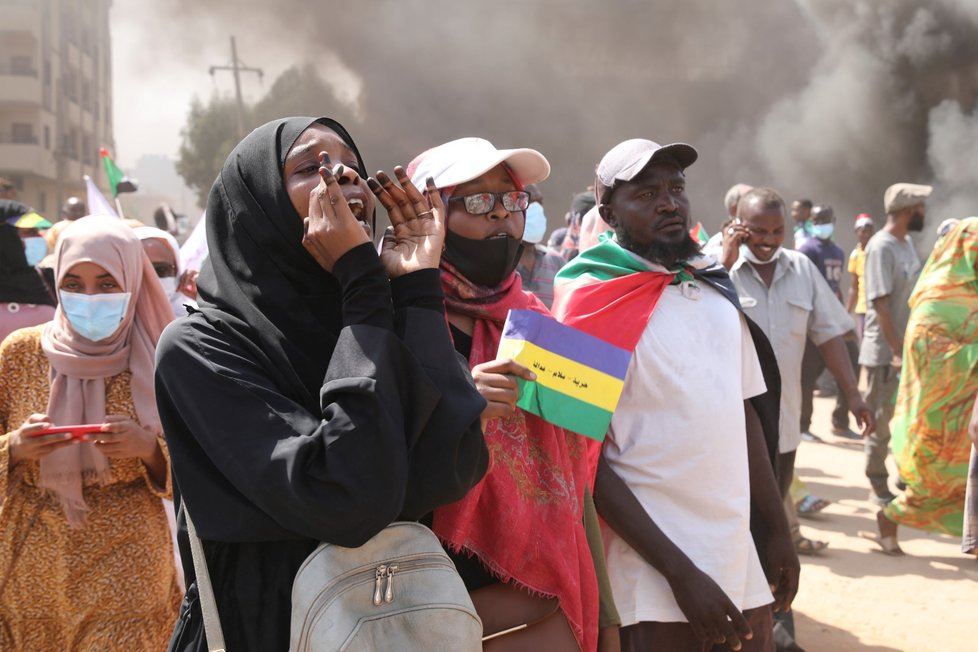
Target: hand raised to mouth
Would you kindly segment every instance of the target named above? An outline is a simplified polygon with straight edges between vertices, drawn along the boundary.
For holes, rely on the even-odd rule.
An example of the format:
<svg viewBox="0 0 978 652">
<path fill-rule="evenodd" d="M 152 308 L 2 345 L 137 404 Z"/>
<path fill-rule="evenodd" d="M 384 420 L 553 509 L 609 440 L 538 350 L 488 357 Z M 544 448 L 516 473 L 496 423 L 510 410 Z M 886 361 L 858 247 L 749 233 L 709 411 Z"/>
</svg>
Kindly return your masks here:
<svg viewBox="0 0 978 652">
<path fill-rule="evenodd" d="M 396 182 L 383 172 L 378 172 L 377 177 L 368 179 L 368 186 L 387 211 L 392 226 L 386 230 L 383 239 L 380 257 L 390 278 L 396 277 L 422 269 L 438 267 L 444 245 L 446 211 L 432 178 L 428 178 L 425 194 L 420 193 L 411 182 L 402 166 L 396 166 L 394 170 Z"/>
</svg>

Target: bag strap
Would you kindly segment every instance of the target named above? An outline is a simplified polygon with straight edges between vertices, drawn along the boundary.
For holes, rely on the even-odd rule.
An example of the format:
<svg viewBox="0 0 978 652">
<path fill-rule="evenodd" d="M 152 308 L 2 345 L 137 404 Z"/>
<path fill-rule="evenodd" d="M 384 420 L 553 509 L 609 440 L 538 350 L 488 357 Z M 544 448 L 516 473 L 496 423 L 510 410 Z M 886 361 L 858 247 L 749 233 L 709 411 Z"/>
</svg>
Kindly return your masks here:
<svg viewBox="0 0 978 652">
<path fill-rule="evenodd" d="M 203 620 L 208 652 L 225 652 L 225 645 L 222 627 L 214 593 L 202 546 L 202 542 L 197 533 L 185 502 L 181 500 L 181 508 L 186 519 L 192 554 L 199 599 Z"/>
</svg>

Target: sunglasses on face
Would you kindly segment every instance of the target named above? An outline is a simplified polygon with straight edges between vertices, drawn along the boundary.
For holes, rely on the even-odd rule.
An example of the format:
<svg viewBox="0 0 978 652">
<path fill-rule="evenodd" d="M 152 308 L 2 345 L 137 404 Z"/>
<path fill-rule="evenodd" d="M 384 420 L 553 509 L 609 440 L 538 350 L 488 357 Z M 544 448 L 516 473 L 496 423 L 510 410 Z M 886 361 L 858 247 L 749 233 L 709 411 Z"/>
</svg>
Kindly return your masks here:
<svg viewBox="0 0 978 652">
<path fill-rule="evenodd" d="M 157 262 L 151 264 L 158 277 L 163 278 L 176 276 L 177 271 L 175 265 L 169 263 Z"/>
<path fill-rule="evenodd" d="M 529 204 L 530 194 L 524 191 L 507 191 L 498 193 L 474 193 L 458 197 L 451 197 L 449 201 L 462 201 L 467 212 L 474 215 L 483 215 L 492 211 L 495 206 L 497 197 L 501 199 L 503 207 L 510 212 L 525 211 Z"/>
</svg>

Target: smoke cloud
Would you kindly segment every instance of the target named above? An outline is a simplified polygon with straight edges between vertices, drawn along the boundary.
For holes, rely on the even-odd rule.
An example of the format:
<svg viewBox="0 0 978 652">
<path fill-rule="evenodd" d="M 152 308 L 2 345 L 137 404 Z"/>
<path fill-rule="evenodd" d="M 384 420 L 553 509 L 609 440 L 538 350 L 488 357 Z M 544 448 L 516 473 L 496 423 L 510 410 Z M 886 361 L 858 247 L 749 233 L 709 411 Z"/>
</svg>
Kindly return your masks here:
<svg viewBox="0 0 978 652">
<path fill-rule="evenodd" d="M 930 221 L 978 213 L 978 0 L 745 0 L 723 4 L 707 0 L 607 0 L 598 4 L 581 0 L 498 0 L 488 5 L 439 0 L 362 0 L 356 3 L 237 0 L 228 3 L 181 0 L 155 4 L 157 32 L 171 45 L 162 55 L 186 64 L 200 48 L 200 39 L 223 42 L 235 33 L 242 59 L 270 70 L 313 60 L 344 106 L 310 106 L 308 113 L 354 116 L 350 128 L 371 167 L 387 169 L 440 142 L 467 135 L 485 136 L 501 147 L 532 146 L 546 153 L 555 172 L 542 187 L 551 228 L 557 226 L 574 192 L 592 183 L 594 166 L 606 150 L 623 139 L 640 136 L 663 142 L 686 141 L 697 147 L 701 159 L 687 172 L 694 216 L 713 232 L 723 217 L 722 195 L 735 182 L 774 186 L 789 200 L 802 196 L 835 206 L 843 246 L 852 244 L 850 221 L 857 212 L 871 212 L 882 225 L 882 193 L 895 181 L 932 182 L 936 186 Z M 210 62 L 192 62 L 203 71 Z"/>
</svg>

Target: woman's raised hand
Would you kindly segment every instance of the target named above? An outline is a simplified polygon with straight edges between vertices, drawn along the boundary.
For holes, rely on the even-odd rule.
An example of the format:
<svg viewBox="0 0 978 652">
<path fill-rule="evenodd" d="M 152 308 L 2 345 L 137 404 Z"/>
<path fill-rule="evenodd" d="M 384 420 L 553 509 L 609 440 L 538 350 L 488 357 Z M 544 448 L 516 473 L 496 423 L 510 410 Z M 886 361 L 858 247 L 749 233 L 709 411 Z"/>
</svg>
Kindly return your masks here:
<svg viewBox="0 0 978 652">
<path fill-rule="evenodd" d="M 52 426 L 46 414 L 40 414 L 34 413 L 20 427 L 12 432 L 8 445 L 11 466 L 23 460 L 39 460 L 58 449 L 74 443 L 71 433 L 59 433 L 43 435 L 37 434 Z"/>
<path fill-rule="evenodd" d="M 422 269 L 438 267 L 444 243 L 445 233 L 445 208 L 432 178 L 427 179 L 426 195 L 422 195 L 412 184 L 403 167 L 398 166 L 393 169 L 398 182 L 393 181 L 386 173 L 378 172 L 376 179 L 368 179 L 368 186 L 387 211 L 392 226 L 384 234 L 380 257 L 389 277 L 394 278 Z"/>
<path fill-rule="evenodd" d="M 310 192 L 309 216 L 304 219 L 304 233 L 302 241 L 303 246 L 326 271 L 331 271 L 337 260 L 350 250 L 370 240 L 363 227 L 354 216 L 348 204 L 334 171 L 329 168 L 326 153 L 321 152 L 319 172 L 321 179 L 318 185 Z"/>
</svg>

